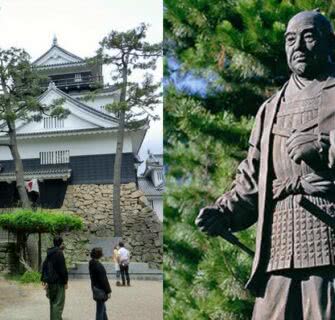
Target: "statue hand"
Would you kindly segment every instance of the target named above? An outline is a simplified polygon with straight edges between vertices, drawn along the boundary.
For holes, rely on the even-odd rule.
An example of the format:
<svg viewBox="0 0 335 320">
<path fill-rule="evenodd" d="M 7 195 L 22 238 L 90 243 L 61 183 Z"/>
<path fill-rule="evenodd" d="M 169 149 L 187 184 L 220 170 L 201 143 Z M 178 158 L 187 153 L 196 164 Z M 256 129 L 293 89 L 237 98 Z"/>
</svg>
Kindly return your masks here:
<svg viewBox="0 0 335 320">
<path fill-rule="evenodd" d="M 200 212 L 195 221 L 195 224 L 199 227 L 201 231 L 206 233 L 211 236 L 217 236 L 223 233 L 223 231 L 229 229 L 229 218 L 227 214 L 223 210 L 220 206 L 215 205 L 209 206 L 201 209 Z"/>
<path fill-rule="evenodd" d="M 334 168 L 335 166 L 335 130 L 331 130 L 329 136 L 330 146 L 328 156 L 328 164 L 329 168 Z"/>
<path fill-rule="evenodd" d="M 295 162 L 299 164 L 302 160 L 307 161 L 320 158 L 320 152 L 321 146 L 318 140 L 318 135 L 312 133 L 300 132 L 296 131 L 289 138 L 286 143 L 287 150 L 290 158 Z"/>
</svg>

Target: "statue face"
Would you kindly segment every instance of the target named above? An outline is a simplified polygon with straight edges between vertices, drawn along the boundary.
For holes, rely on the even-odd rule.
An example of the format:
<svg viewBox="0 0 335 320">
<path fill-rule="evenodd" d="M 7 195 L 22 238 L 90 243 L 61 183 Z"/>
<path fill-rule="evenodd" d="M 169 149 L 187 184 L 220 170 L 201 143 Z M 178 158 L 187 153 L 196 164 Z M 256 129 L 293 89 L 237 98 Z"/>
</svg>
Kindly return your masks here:
<svg viewBox="0 0 335 320">
<path fill-rule="evenodd" d="M 285 35 L 285 46 L 288 65 L 292 72 L 300 76 L 312 79 L 318 76 L 322 72 L 322 68 L 328 64 L 328 57 L 329 49 L 328 38 L 322 31 L 317 20 L 311 16 L 301 14 L 292 18 L 289 23 Z"/>
</svg>

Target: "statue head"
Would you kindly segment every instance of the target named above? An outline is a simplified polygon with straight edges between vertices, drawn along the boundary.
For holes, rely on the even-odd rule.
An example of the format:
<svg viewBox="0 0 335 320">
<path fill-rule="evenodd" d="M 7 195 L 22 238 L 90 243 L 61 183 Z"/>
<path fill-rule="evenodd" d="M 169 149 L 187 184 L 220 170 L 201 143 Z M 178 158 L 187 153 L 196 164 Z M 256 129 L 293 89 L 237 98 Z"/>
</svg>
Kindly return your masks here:
<svg viewBox="0 0 335 320">
<path fill-rule="evenodd" d="M 327 69 L 331 61 L 331 54 L 335 46 L 335 39 L 332 27 L 330 23 L 323 15 L 316 11 L 305 11 L 297 14 L 289 21 L 285 34 L 285 47 L 288 65 L 292 72 L 302 77 L 309 79 L 313 79 L 324 73 Z"/>
</svg>

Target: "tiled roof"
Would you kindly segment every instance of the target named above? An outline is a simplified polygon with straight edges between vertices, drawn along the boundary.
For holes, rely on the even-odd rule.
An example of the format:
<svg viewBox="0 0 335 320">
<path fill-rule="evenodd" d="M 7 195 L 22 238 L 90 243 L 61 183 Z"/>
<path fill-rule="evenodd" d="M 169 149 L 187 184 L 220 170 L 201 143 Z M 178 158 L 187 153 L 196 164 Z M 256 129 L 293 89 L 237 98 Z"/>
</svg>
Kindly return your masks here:
<svg viewBox="0 0 335 320">
<path fill-rule="evenodd" d="M 33 170 L 25 171 L 24 174 L 24 178 L 27 179 L 34 179 L 32 178 L 39 179 L 66 179 L 70 178 L 71 174 L 71 169 L 65 168 L 49 168 L 51 167 L 44 169 L 42 168 Z M 15 171 L 5 171 L 7 172 L 0 173 L 0 181 L 15 181 L 16 179 L 15 175 Z"/>
<path fill-rule="evenodd" d="M 99 133 L 106 133 L 110 132 L 117 131 L 118 127 L 104 128 L 99 127 L 101 128 L 91 128 L 62 130 L 48 131 L 39 132 L 25 133 L 19 133 L 18 132 L 17 137 L 30 137 L 49 136 L 53 136 L 58 135 L 56 136 L 69 135 L 77 135 L 83 133 L 90 133 L 94 134 Z M 145 129 L 148 125 L 148 120 L 146 119 L 142 119 L 144 120 L 139 120 L 137 123 L 138 128 L 143 128 Z M 8 138 L 8 135 L 3 134 L 5 135 L 0 135 L 0 139 L 3 138 Z M 132 131 L 132 128 L 126 126 L 125 129 L 127 131 Z"/>
<path fill-rule="evenodd" d="M 154 187 L 153 183 L 150 180 L 143 177 L 139 177 L 138 180 L 138 185 L 140 190 L 143 191 L 146 196 L 162 196 L 164 192 L 165 187 L 163 185 L 163 187 L 159 189 Z"/>
<path fill-rule="evenodd" d="M 104 94 L 114 94 L 120 89 L 118 85 L 107 85 L 95 91 L 95 94 L 98 96 Z M 82 96 L 87 95 L 88 92 L 91 92 L 88 90 L 86 91 L 70 91 L 68 94 L 73 97 L 77 99 L 77 98 L 81 98 Z"/>
<path fill-rule="evenodd" d="M 46 96 L 49 91 L 51 90 L 55 90 L 55 91 L 66 99 L 70 101 L 80 108 L 86 111 L 91 113 L 108 120 L 117 121 L 118 123 L 118 119 L 117 118 L 99 111 L 72 97 L 56 87 L 57 86 L 49 86 L 53 89 L 47 89 L 39 98 L 40 101 L 44 96 Z"/>
<path fill-rule="evenodd" d="M 150 177 L 149 176 L 153 170 L 163 170 L 163 155 L 161 154 L 153 154 L 149 152 L 149 157 L 146 159 L 145 164 L 146 165 L 145 168 L 143 175 L 143 176 L 148 177 Z"/>
<path fill-rule="evenodd" d="M 147 163 L 151 165 L 156 165 L 163 166 L 163 154 L 151 154 L 150 152 L 149 157 L 147 160 Z"/>
<path fill-rule="evenodd" d="M 54 64 L 44 65 L 38 66 L 34 66 L 34 68 L 40 69 L 47 68 L 64 67 L 69 67 L 73 65 L 74 66 L 82 65 L 86 65 L 86 63 L 84 62 L 79 61 L 77 62 L 69 62 Z"/>
</svg>

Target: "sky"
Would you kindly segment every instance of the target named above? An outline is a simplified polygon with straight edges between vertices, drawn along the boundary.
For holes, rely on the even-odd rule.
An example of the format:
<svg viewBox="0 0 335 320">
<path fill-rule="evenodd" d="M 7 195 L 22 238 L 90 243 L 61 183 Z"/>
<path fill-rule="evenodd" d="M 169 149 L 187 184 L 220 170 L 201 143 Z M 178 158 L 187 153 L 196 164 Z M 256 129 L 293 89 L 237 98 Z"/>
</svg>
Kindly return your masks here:
<svg viewBox="0 0 335 320">
<path fill-rule="evenodd" d="M 152 43 L 162 41 L 163 35 L 163 26 L 162 21 L 163 9 L 162 0 L 56 0 L 0 0 L 0 48 L 6 49 L 12 46 L 25 49 L 30 55 L 33 61 L 47 51 L 51 46 L 53 38 L 57 37 L 59 46 L 83 58 L 93 56 L 98 46 L 99 41 L 112 30 L 125 31 L 137 26 L 142 22 L 150 25 L 147 34 L 147 41 Z M 163 131 L 162 127 L 163 106 L 159 105 L 157 111 L 161 119 L 151 124 L 139 154 L 142 159 L 146 158 L 148 149 L 154 153 L 163 153 L 162 139 Z M 155 79 L 159 82 L 162 78 L 162 59 L 159 60 L 155 75 Z M 104 71 L 104 83 L 114 83 L 109 77 L 109 73 Z"/>
</svg>

